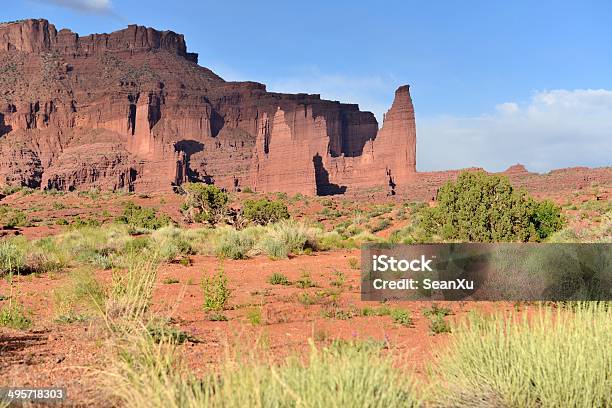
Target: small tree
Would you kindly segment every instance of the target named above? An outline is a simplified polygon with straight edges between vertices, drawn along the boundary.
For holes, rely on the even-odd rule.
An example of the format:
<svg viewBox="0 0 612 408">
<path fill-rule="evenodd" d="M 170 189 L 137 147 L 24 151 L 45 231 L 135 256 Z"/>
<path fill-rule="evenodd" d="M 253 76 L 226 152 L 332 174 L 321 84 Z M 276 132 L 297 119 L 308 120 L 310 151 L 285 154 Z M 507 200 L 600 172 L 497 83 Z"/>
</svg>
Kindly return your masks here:
<svg viewBox="0 0 612 408">
<path fill-rule="evenodd" d="M 462 172 L 455 182 L 450 181 L 441 187 L 437 196 L 437 207 L 421 209 L 419 225 L 430 235 L 438 235 L 445 239 L 471 242 L 516 242 L 539 241 L 561 228 L 563 224 L 559 208 L 549 201 L 538 202 L 529 196 L 525 190 L 515 190 L 506 177 L 495 175 L 489 175 L 483 172 Z"/>
<path fill-rule="evenodd" d="M 257 200 L 246 200 L 243 205 L 242 210 L 242 214 L 244 218 L 258 225 L 266 225 L 270 223 L 274 223 L 284 219 L 288 219 L 290 217 L 287 206 L 283 202 L 277 201 L 272 201 L 264 198 Z"/>
<path fill-rule="evenodd" d="M 544 240 L 555 232 L 561 230 L 564 224 L 559 207 L 549 200 L 542 200 L 544 201 L 533 203 L 534 208 L 533 221 L 540 240 Z"/>
<path fill-rule="evenodd" d="M 215 186 L 201 183 L 185 183 L 183 188 L 187 195 L 182 208 L 183 213 L 190 222 L 207 222 L 214 225 L 223 219 L 227 213 L 227 205 L 229 201 L 229 197 L 227 193 Z"/>
<path fill-rule="evenodd" d="M 117 218 L 117 222 L 130 225 L 130 226 L 155 230 L 167 225 L 172 224 L 172 220 L 168 215 L 164 214 L 158 216 L 156 210 L 152 208 L 146 208 L 129 201 L 124 204 L 124 209 L 122 215 Z"/>
</svg>

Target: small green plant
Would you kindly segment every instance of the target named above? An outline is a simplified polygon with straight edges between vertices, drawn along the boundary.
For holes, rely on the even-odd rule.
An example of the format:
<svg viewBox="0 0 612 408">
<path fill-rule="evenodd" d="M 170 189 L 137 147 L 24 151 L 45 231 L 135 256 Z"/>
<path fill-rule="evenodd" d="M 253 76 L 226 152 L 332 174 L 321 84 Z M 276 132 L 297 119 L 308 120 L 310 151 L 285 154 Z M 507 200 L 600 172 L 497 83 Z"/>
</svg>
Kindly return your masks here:
<svg viewBox="0 0 612 408">
<path fill-rule="evenodd" d="M 179 279 L 171 277 L 167 277 L 161 282 L 164 284 L 176 284 L 180 282 Z"/>
<path fill-rule="evenodd" d="M 435 334 L 450 333 L 451 329 L 450 324 L 445 320 L 443 316 L 439 315 L 431 315 L 428 317 L 430 321 L 429 327 L 431 334 Z"/>
<path fill-rule="evenodd" d="M 190 257 L 188 256 L 184 256 L 179 259 L 179 264 L 183 266 L 187 267 L 192 265 L 192 261 Z"/>
<path fill-rule="evenodd" d="M 303 224 L 288 220 L 284 220 L 275 224 L 268 226 L 267 231 L 260 244 L 261 248 L 273 259 L 287 258 L 291 254 L 307 253 L 318 248 L 317 236 L 320 231 Z"/>
<path fill-rule="evenodd" d="M 297 298 L 298 302 L 305 306 L 309 306 L 314 304 L 317 303 L 318 298 L 315 296 L 307 292 L 302 292 L 304 293 L 298 293 Z"/>
<path fill-rule="evenodd" d="M 291 285 L 291 281 L 288 278 L 288 277 L 280 273 L 276 272 L 269 276 L 267 280 L 269 284 L 276 285 Z"/>
<path fill-rule="evenodd" d="M 253 308 L 250 308 L 247 312 L 246 316 L 248 321 L 254 326 L 263 324 L 262 323 L 262 313 L 261 308 L 257 307 Z"/>
<path fill-rule="evenodd" d="M 301 277 L 297 280 L 295 282 L 295 286 L 301 289 L 311 288 L 316 286 L 314 282 L 312 280 L 309 272 L 305 271 L 303 271 Z"/>
<path fill-rule="evenodd" d="M 19 186 L 15 185 L 7 185 L 2 188 L 1 193 L 2 195 L 9 196 L 18 192 L 22 191 L 23 188 L 20 184 Z"/>
<path fill-rule="evenodd" d="M 228 321 L 228 319 L 224 314 L 216 312 L 217 313 L 209 313 L 207 316 L 207 320 L 212 321 Z"/>
<path fill-rule="evenodd" d="M 429 309 L 424 309 L 422 314 L 426 317 L 443 317 L 447 316 L 451 314 L 451 310 L 449 308 L 439 307 L 437 303 L 433 303 Z"/>
<path fill-rule="evenodd" d="M 88 321 L 90 317 L 84 314 L 79 314 L 72 312 L 70 312 L 70 313 L 57 316 L 54 320 L 56 323 L 63 324 L 69 324 L 80 323 Z"/>
<path fill-rule="evenodd" d="M 390 315 L 393 321 L 396 323 L 400 324 L 400 325 L 408 327 L 412 325 L 412 319 L 410 315 L 409 311 L 403 309 L 395 308 L 390 311 Z"/>
<path fill-rule="evenodd" d="M 370 307 L 366 307 L 361 310 L 361 315 L 366 317 L 371 316 L 379 317 L 380 316 L 387 316 L 391 315 L 392 309 L 386 306 L 382 306 L 377 308 Z"/>
<path fill-rule="evenodd" d="M 228 286 L 228 279 L 222 267 L 219 267 L 217 273 L 212 277 L 205 277 L 202 281 L 202 287 L 204 298 L 204 304 L 203 306 L 205 311 L 220 311 L 224 310 L 231 292 Z"/>
<path fill-rule="evenodd" d="M 343 272 L 338 270 L 334 270 L 333 274 L 335 278 L 330 282 L 330 285 L 338 287 L 342 287 L 344 284 L 346 280 L 346 276 Z"/>
<path fill-rule="evenodd" d="M 197 339 L 185 332 L 179 329 L 174 327 L 163 321 L 151 321 L 146 327 L 148 333 L 151 337 L 152 341 L 157 344 L 163 343 L 176 344 L 182 344 L 187 341 L 197 342 Z"/>
<path fill-rule="evenodd" d="M 354 270 L 357 270 L 361 268 L 360 261 L 356 258 L 352 257 L 348 259 L 348 261 L 349 267 Z"/>
<path fill-rule="evenodd" d="M 11 302 L 5 306 L 0 309 L 0 327 L 7 327 L 15 329 L 23 330 L 29 328 L 32 323 L 31 319 L 27 315 L 23 305 L 16 303 Z"/>
<path fill-rule="evenodd" d="M 330 308 L 322 309 L 321 315 L 326 318 L 342 320 L 348 320 L 358 315 L 358 311 L 352 308 L 345 309 L 334 307 L 336 308 Z"/>
<path fill-rule="evenodd" d="M 102 224 L 98 220 L 91 218 L 82 218 L 79 216 L 75 216 L 72 220 L 70 227 L 74 229 L 77 229 L 91 227 L 98 227 Z"/>
<path fill-rule="evenodd" d="M 75 316 L 82 315 L 87 315 L 98 312 L 103 309 L 107 299 L 107 294 L 105 288 L 102 283 L 97 280 L 91 269 L 87 268 L 79 268 L 70 273 L 67 283 L 53 291 L 53 298 L 56 318 L 62 318 L 66 322 Z"/>
</svg>

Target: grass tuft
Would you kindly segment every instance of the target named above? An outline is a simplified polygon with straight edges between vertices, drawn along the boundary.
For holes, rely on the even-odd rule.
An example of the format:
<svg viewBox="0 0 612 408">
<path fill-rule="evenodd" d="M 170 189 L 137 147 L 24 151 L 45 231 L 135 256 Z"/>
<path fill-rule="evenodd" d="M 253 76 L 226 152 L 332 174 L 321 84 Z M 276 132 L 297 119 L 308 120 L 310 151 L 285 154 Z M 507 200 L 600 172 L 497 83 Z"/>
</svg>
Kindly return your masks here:
<svg viewBox="0 0 612 408">
<path fill-rule="evenodd" d="M 478 402 L 479 406 L 562 407 L 602 407 L 612 405 L 612 396 L 610 392 L 610 375 L 612 368 L 612 312 L 608 303 L 588 302 L 571 309 L 542 308 L 534 314 L 520 313 L 507 317 L 499 315 L 487 318 L 474 314 L 466 321 L 454 328 L 454 345 L 441 360 L 437 370 L 442 386 L 437 398 L 441 405 L 457 407 L 471 407 Z"/>
</svg>

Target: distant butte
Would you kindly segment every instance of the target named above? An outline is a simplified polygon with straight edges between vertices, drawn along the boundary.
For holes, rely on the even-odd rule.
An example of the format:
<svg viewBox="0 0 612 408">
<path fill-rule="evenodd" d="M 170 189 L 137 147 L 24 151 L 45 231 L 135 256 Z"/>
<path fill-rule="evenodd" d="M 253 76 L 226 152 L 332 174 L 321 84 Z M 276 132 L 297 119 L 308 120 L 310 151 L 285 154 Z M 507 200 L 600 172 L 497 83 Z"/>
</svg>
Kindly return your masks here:
<svg viewBox="0 0 612 408">
<path fill-rule="evenodd" d="M 319 95 L 267 93 L 265 85 L 253 82 L 227 82 L 207 68 L 199 66 L 197 54 L 188 53 L 183 35 L 134 25 L 113 33 L 82 36 L 65 29 L 59 31 L 45 19 L 0 23 L 0 184 L 19 184 L 42 189 L 77 190 L 94 187 L 135 191 L 155 191 L 168 190 L 187 181 L 214 183 L 229 190 L 250 189 L 263 192 L 278 191 L 316 195 L 347 193 L 370 193 L 429 198 L 443 182 L 457 172 L 416 173 L 416 132 L 414 111 L 408 85 L 399 87 L 381 128 L 372 113 L 360 111 L 357 105 L 324 100 Z M 580 176 L 570 186 L 578 186 L 595 179 L 610 178 L 610 168 L 577 171 Z M 509 177 L 538 186 L 537 175 L 528 172 L 519 164 L 507 170 Z"/>
</svg>

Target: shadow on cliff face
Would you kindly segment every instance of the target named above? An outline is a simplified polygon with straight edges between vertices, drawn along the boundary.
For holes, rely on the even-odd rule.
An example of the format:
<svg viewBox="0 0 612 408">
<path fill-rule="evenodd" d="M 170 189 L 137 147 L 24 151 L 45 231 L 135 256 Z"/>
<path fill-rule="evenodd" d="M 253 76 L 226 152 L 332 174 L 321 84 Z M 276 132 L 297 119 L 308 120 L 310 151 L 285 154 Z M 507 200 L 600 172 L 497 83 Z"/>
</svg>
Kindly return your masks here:
<svg viewBox="0 0 612 408">
<path fill-rule="evenodd" d="M 210 124 L 212 137 L 217 137 L 222 128 L 224 127 L 225 123 L 224 119 L 217 111 L 213 109 L 211 112 Z"/>
<path fill-rule="evenodd" d="M 182 140 L 174 144 L 175 151 L 179 152 L 183 152 L 185 155 L 187 178 L 190 181 L 202 181 L 198 172 L 189 166 L 191 156 L 196 153 L 200 152 L 204 150 L 204 145 L 200 142 L 192 140 Z"/>
<path fill-rule="evenodd" d="M 325 168 L 323 164 L 322 157 L 317 153 L 313 158 L 314 169 L 315 171 L 316 193 L 319 196 L 333 195 L 338 194 L 342 194 L 346 192 L 347 186 L 340 186 L 336 184 L 330 183 L 329 176 L 329 172 Z"/>
<path fill-rule="evenodd" d="M 4 116 L 1 112 L 0 115 L 0 137 L 7 133 L 9 133 L 12 129 L 12 127 L 8 125 L 5 124 L 4 120 Z"/>
</svg>

